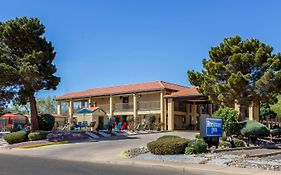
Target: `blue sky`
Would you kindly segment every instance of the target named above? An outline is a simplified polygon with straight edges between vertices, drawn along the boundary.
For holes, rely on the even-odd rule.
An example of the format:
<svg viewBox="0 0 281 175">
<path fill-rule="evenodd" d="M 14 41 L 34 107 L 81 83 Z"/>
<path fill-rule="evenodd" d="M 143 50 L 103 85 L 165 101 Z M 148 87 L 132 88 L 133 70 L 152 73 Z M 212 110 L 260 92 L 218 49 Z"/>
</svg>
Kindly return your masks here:
<svg viewBox="0 0 281 175">
<path fill-rule="evenodd" d="M 280 11 L 281 1 L 275 0 L 237 0 L 233 1 L 227 0 L 214 0 L 210 1 L 204 0 L 101 0 L 50 0 L 46 1 L 30 0 L 1 0 L 0 22 L 21 16 L 38 17 L 46 27 L 46 38 L 53 43 L 57 53 L 55 63 L 58 69 L 57 75 L 61 77 L 61 82 L 56 91 L 44 91 L 37 94 L 38 96 L 59 95 L 68 92 L 82 90 L 90 88 L 149 81 L 162 80 L 188 86 L 187 70 L 202 70 L 201 60 L 208 57 L 208 50 L 219 43 L 226 37 L 240 35 L 243 39 L 254 37 L 273 46 L 276 52 L 281 52 L 281 15 Z"/>
</svg>

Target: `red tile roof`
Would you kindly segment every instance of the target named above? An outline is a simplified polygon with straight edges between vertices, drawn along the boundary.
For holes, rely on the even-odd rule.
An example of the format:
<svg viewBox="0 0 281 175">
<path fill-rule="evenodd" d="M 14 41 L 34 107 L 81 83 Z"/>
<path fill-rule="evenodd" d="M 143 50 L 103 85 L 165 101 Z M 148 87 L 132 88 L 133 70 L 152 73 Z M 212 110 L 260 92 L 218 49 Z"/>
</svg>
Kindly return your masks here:
<svg viewBox="0 0 281 175">
<path fill-rule="evenodd" d="M 164 96 L 167 97 L 180 97 L 195 96 L 202 96 L 201 92 L 200 94 L 199 92 L 197 88 L 198 87 L 194 87 L 194 86 L 190 88 L 186 88 L 182 90 L 175 92 L 172 93 L 172 94 Z"/>
<path fill-rule="evenodd" d="M 180 91 L 185 89 L 188 87 L 178 85 L 171 83 L 160 81 L 155 81 L 153 82 L 149 82 L 132 84 L 116 86 L 100 88 L 91 89 L 78 92 L 67 93 L 56 98 L 58 100 L 63 100 L 77 98 L 81 98 L 99 96 L 111 95 L 120 94 L 130 93 L 139 92 L 144 92 L 162 90 L 167 89 L 165 90 Z"/>
</svg>

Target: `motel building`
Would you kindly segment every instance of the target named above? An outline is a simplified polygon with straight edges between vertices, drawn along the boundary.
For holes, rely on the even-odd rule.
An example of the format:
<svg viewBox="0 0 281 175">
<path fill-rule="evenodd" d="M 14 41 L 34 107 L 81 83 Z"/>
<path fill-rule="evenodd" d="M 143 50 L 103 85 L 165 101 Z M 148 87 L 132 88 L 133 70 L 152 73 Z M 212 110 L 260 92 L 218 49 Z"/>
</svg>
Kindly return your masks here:
<svg viewBox="0 0 281 175">
<path fill-rule="evenodd" d="M 196 87 L 188 87 L 162 81 L 153 81 L 155 82 L 150 82 L 131 84 L 116 86 L 90 89 L 78 92 L 67 93 L 56 97 L 58 104 L 57 110 L 58 115 L 62 115 L 62 106 L 66 107 L 68 118 L 68 123 L 79 122 L 90 123 L 94 122 L 105 126 L 112 117 L 124 120 L 130 117 L 134 120 L 136 129 L 137 122 L 142 120 L 147 116 L 154 116 L 157 122 L 162 123 L 161 128 L 163 130 L 200 130 L 200 118 L 212 116 L 213 110 L 213 105 L 209 102 L 207 97 L 199 93 Z M 78 106 L 78 110 L 86 109 L 94 113 L 89 114 L 80 114 L 75 111 L 74 106 Z"/>
</svg>

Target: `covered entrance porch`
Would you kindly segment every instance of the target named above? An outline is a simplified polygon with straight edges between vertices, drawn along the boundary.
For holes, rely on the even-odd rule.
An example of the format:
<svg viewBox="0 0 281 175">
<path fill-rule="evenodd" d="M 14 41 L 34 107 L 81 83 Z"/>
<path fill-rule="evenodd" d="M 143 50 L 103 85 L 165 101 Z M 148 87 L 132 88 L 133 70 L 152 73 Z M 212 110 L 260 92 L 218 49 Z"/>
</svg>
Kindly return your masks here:
<svg viewBox="0 0 281 175">
<path fill-rule="evenodd" d="M 208 98 L 202 95 L 189 95 L 173 96 L 171 95 L 166 97 L 167 101 L 167 124 L 166 129 L 169 130 L 200 130 L 200 118 L 203 117 L 208 117 L 212 116 L 213 112 L 213 106 L 208 99 Z"/>
</svg>

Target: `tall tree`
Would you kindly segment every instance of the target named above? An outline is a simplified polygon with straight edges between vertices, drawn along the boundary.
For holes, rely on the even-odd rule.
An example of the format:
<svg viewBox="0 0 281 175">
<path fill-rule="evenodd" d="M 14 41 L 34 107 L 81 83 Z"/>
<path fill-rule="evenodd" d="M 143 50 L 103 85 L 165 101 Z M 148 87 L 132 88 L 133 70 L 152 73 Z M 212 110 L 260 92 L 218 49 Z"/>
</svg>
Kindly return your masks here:
<svg viewBox="0 0 281 175">
<path fill-rule="evenodd" d="M 270 109 L 276 113 L 277 115 L 277 117 L 281 118 L 281 95 L 280 95 L 276 98 L 278 99 L 277 103 L 272 104 L 270 107 Z"/>
<path fill-rule="evenodd" d="M 31 121 L 34 130 L 38 129 L 38 120 L 37 118 L 38 114 L 36 104 L 35 93 L 42 89 L 46 90 L 55 89 L 60 81 L 60 78 L 54 75 L 56 71 L 56 66 L 52 63 L 55 57 L 55 52 L 51 42 L 47 41 L 45 37 L 44 38 L 45 29 L 44 25 L 36 18 L 31 18 L 23 17 L 7 21 L 3 23 L 0 23 L 0 80 L 3 84 L 4 94 L 10 91 L 14 92 L 15 98 L 21 104 L 25 104 L 30 101 Z"/>
<path fill-rule="evenodd" d="M 56 113 L 56 109 L 57 103 L 54 96 L 50 96 L 43 98 L 39 98 L 37 101 L 38 112 L 42 114 L 52 114 Z"/>
<path fill-rule="evenodd" d="M 8 110 L 9 112 L 14 113 L 18 113 L 26 115 L 29 115 L 30 113 L 30 103 L 27 103 L 23 105 L 18 103 L 19 102 L 14 102 L 10 107 Z"/>
<path fill-rule="evenodd" d="M 281 87 L 281 55 L 272 53 L 273 48 L 267 44 L 263 43 L 256 39 L 247 39 L 243 41 L 239 36 L 227 38 L 217 46 L 211 48 L 209 52 L 209 59 L 203 59 L 203 70 L 200 72 L 188 71 L 188 77 L 191 84 L 199 87 L 200 92 L 206 95 L 215 103 L 233 107 L 236 99 L 236 102 L 242 106 L 248 106 L 250 102 L 265 102 L 275 98 Z"/>
</svg>

